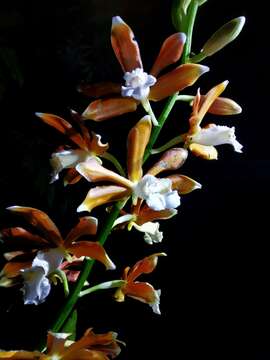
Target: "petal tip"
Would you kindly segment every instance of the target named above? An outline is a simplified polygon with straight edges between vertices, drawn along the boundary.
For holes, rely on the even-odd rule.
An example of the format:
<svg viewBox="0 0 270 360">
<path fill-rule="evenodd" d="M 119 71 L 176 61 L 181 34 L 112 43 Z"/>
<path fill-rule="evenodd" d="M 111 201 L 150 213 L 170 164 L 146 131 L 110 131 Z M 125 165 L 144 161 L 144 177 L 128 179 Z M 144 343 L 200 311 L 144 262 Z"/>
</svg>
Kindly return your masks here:
<svg viewBox="0 0 270 360">
<path fill-rule="evenodd" d="M 184 44 L 185 44 L 186 40 L 187 37 L 185 33 L 181 32 L 178 33 L 178 34 L 180 42 Z"/>
<path fill-rule="evenodd" d="M 112 18 L 112 25 L 121 24 L 125 23 L 124 22 L 120 16 L 115 16 L 113 17 Z"/>
</svg>

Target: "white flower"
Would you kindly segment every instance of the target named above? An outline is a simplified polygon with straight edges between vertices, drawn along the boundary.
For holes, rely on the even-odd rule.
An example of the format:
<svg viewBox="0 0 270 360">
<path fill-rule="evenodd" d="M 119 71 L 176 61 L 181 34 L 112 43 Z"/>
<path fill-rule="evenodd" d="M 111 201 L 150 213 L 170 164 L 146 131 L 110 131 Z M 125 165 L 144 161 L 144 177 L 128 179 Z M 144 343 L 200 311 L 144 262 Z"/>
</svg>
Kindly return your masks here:
<svg viewBox="0 0 270 360">
<path fill-rule="evenodd" d="M 142 199 L 146 200 L 147 205 L 152 209 L 156 211 L 167 209 L 172 209 L 178 207 L 180 204 L 180 198 L 177 191 L 172 189 L 172 183 L 170 179 L 159 179 L 152 175 L 145 175 L 137 184 L 134 189 L 135 195 Z"/>
<path fill-rule="evenodd" d="M 155 290 L 155 299 L 156 297 L 155 301 L 149 304 L 151 307 L 154 313 L 158 314 L 159 315 L 161 314 L 159 306 L 160 304 L 160 300 L 161 290 L 159 289 L 160 290 Z"/>
<path fill-rule="evenodd" d="M 145 242 L 152 245 L 154 243 L 159 243 L 162 241 L 163 237 L 163 233 L 159 231 L 159 227 L 160 225 L 159 223 L 147 222 L 142 225 L 138 225 L 134 222 L 131 224 L 139 231 L 144 233 L 144 238 Z"/>
<path fill-rule="evenodd" d="M 231 144 L 234 148 L 235 151 L 241 153 L 242 145 L 236 140 L 235 131 L 234 127 L 231 128 L 226 126 L 222 126 L 211 124 L 208 128 L 203 128 L 195 134 L 190 137 L 190 142 L 199 144 L 204 145 L 208 145 L 213 146 L 225 144 Z"/>
<path fill-rule="evenodd" d="M 124 79 L 126 83 L 125 86 L 122 86 L 121 93 L 123 97 L 132 97 L 135 99 L 140 101 L 148 97 L 150 89 L 150 86 L 152 86 L 156 83 L 156 79 L 153 75 L 149 75 L 140 68 L 136 68 L 130 72 L 126 72 L 124 76 Z"/>
<path fill-rule="evenodd" d="M 54 248 L 47 251 L 39 251 L 34 259 L 32 263 L 32 267 L 27 269 L 21 270 L 22 275 L 24 280 L 24 285 L 22 290 L 24 294 L 24 304 L 33 304 L 37 305 L 43 302 L 50 293 L 51 287 L 49 280 L 47 276 L 54 271 L 59 267 L 63 259 L 63 251 L 58 248 Z"/>
<path fill-rule="evenodd" d="M 50 162 L 53 169 L 51 183 L 59 179 L 59 173 L 64 169 L 69 168 L 73 168 L 78 164 L 82 162 L 84 162 L 92 158 L 93 157 L 89 151 L 84 150 L 80 149 L 75 149 L 77 150 L 65 150 L 54 153 L 52 155 Z"/>
</svg>

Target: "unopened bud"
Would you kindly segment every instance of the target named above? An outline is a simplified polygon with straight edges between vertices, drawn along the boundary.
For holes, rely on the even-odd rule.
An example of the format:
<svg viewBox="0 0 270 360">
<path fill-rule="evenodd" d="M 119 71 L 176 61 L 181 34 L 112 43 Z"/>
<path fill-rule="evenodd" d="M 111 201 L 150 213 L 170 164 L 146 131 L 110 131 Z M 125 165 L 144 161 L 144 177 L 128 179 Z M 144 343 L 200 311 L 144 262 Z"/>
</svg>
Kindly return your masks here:
<svg viewBox="0 0 270 360">
<path fill-rule="evenodd" d="M 240 33 L 245 23 L 245 18 L 246 17 L 242 16 L 232 20 L 225 24 L 215 32 L 205 44 L 202 49 L 201 53 L 206 56 L 210 56 L 222 49 L 224 47 L 235 39 Z"/>
</svg>

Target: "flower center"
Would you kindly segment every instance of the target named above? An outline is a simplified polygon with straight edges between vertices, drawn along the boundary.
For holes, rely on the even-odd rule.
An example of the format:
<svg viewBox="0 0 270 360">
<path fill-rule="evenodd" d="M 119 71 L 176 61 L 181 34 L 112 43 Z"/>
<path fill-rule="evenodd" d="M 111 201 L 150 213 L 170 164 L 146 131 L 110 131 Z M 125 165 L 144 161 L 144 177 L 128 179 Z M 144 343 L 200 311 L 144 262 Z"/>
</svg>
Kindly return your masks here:
<svg viewBox="0 0 270 360">
<path fill-rule="evenodd" d="M 150 75 L 145 72 L 140 68 L 136 68 L 130 72 L 126 72 L 124 76 L 125 84 L 125 86 L 122 86 L 122 90 L 121 92 L 123 97 L 132 97 L 135 99 L 140 101 L 148 97 L 149 91 L 150 91 L 150 87 L 154 85 L 156 81 L 156 79 L 154 76 Z"/>
</svg>

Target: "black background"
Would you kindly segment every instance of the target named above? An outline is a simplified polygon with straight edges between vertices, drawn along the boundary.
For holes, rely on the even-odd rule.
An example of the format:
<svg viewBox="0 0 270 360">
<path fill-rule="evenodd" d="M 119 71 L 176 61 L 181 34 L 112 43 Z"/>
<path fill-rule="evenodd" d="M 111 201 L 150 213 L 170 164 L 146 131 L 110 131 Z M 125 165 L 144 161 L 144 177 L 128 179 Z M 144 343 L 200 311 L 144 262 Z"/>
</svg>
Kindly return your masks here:
<svg viewBox="0 0 270 360">
<path fill-rule="evenodd" d="M 86 297 L 79 302 L 78 336 L 89 326 L 99 332 L 115 330 L 127 345 L 119 359 L 196 359 L 203 356 L 212 359 L 239 357 L 246 358 L 246 352 L 257 360 L 270 359 L 269 262 L 268 212 L 270 171 L 269 150 L 268 72 L 269 62 L 267 56 L 269 42 L 266 35 L 267 17 L 261 3 L 238 1 L 209 1 L 200 9 L 195 29 L 193 50 L 198 51 L 203 43 L 220 25 L 237 16 L 243 15 L 248 18 L 243 32 L 235 42 L 204 62 L 212 70 L 199 81 L 202 93 L 227 78 L 230 82 L 224 96 L 233 97 L 243 108 L 243 114 L 234 117 L 224 118 L 207 117 L 208 121 L 235 127 L 238 139 L 244 146 L 244 154 L 238 155 L 228 145 L 220 148 L 218 162 L 208 162 L 190 157 L 181 171 L 203 184 L 203 189 L 183 197 L 178 216 L 162 224 L 165 237 L 163 243 L 157 246 L 147 246 L 139 234 L 114 232 L 106 244 L 107 251 L 118 266 L 116 273 L 105 273 L 102 267 L 97 264 L 92 283 L 120 276 L 122 268 L 153 252 L 166 251 L 169 257 L 161 259 L 155 273 L 144 279 L 162 290 L 161 305 L 162 317 L 155 315 L 148 306 L 131 299 L 122 304 L 113 302 L 111 293 L 105 292 Z M 4 209 L 14 204 L 40 208 L 49 214 L 64 234 L 76 223 L 75 209 L 84 197 L 90 185 L 85 183 L 64 189 L 60 183 L 48 185 L 50 154 L 66 141 L 63 137 L 39 121 L 34 115 L 35 111 L 55 113 L 67 118 L 70 107 L 82 112 L 89 101 L 76 92 L 76 87 L 83 79 L 92 82 L 111 80 L 118 81 L 123 75 L 111 49 L 109 36 L 112 16 L 119 15 L 132 27 L 140 45 L 145 69 L 150 68 L 163 39 L 174 31 L 170 21 L 170 1 L 79 0 L 75 1 L 14 1 L 0 4 L 1 85 L 0 89 L 1 123 L 0 160 L 1 167 L 0 194 L 1 227 L 17 223 L 19 219 L 10 218 Z M 39 306 L 23 306 L 20 291 L 13 289 L 0 289 L 0 348 L 34 348 L 51 323 L 63 301 L 62 289 L 54 289 L 47 302 Z M 99 124 L 90 123 L 91 129 L 97 129 L 111 145 L 111 150 L 124 164 L 126 136 L 129 129 L 139 118 L 143 111 Z M 162 133 L 161 145 L 174 136 L 188 114 L 186 107 L 179 104 L 175 108 Z M 12 57 L 7 63 L 2 53 Z M 163 104 L 158 104 L 156 110 L 158 115 Z M 102 226 L 103 212 L 96 212 L 100 217 Z"/>
</svg>

